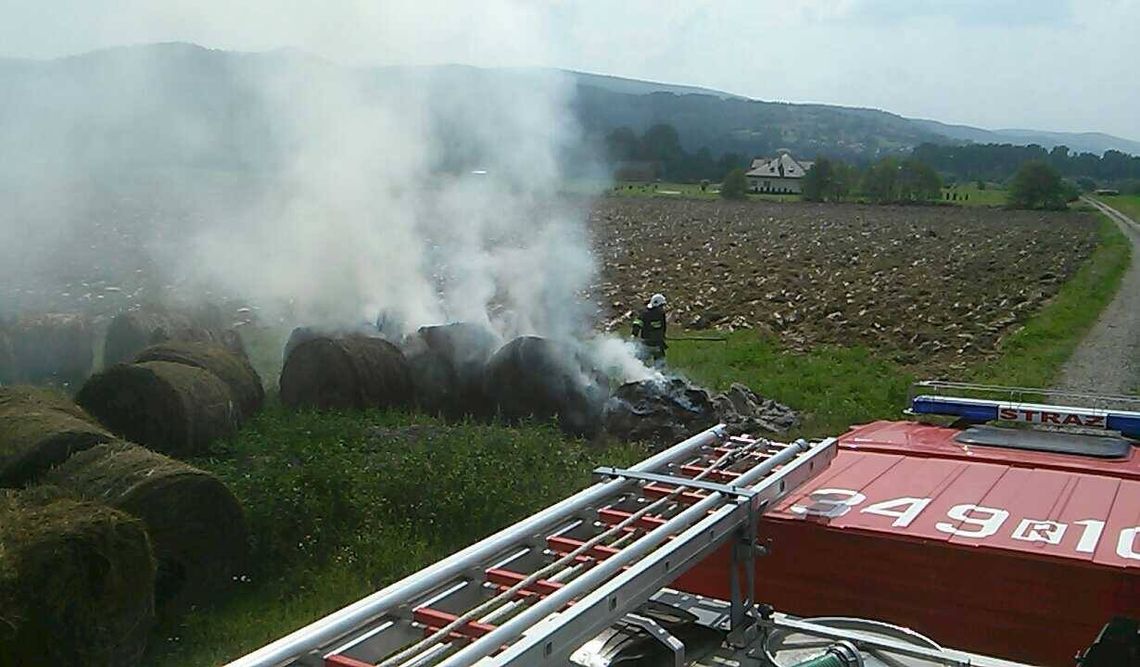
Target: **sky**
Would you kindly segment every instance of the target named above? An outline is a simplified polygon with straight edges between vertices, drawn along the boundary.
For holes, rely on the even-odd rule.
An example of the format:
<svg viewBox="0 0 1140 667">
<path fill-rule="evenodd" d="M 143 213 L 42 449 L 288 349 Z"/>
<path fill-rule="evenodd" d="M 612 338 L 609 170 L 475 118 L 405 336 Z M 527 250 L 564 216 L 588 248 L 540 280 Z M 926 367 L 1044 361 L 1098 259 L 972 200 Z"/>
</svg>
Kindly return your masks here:
<svg viewBox="0 0 1140 667">
<path fill-rule="evenodd" d="M 416 64 L 461 63 L 482 66 L 546 66 L 708 87 L 765 100 L 823 103 L 877 108 L 907 116 L 985 127 L 1104 132 L 1140 141 L 1140 74 L 1135 29 L 1140 23 L 1140 0 L 683 0 L 485 0 L 481 1 L 399 0 L 0 0 L 0 56 L 51 58 L 119 45 L 183 40 L 214 48 L 248 51 L 296 48 L 347 64 Z"/>
</svg>

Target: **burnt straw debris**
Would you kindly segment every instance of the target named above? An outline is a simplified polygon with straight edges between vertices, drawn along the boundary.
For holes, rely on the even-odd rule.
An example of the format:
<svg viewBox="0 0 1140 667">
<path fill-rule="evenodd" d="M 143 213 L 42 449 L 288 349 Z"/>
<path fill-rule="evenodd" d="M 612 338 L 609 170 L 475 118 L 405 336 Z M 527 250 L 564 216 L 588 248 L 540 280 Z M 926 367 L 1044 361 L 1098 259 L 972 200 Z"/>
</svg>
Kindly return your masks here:
<svg viewBox="0 0 1140 667">
<path fill-rule="evenodd" d="M 605 430 L 612 436 L 623 440 L 647 442 L 657 446 L 664 446 L 678 442 L 698 431 L 720 423 L 726 424 L 731 432 L 758 435 L 783 433 L 799 424 L 798 414 L 786 405 L 759 396 L 746 386 L 735 382 L 726 393 L 715 394 L 682 378 L 669 378 L 627 383 L 619 387 L 607 402 L 604 415 Z"/>
</svg>

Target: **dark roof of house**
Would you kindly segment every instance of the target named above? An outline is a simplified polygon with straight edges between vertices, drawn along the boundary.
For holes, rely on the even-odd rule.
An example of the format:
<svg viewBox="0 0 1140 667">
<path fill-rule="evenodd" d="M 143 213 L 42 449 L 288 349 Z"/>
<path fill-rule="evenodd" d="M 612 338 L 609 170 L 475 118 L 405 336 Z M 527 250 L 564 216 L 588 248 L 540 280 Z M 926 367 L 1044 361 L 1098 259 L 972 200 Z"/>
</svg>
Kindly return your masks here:
<svg viewBox="0 0 1140 667">
<path fill-rule="evenodd" d="M 799 161 L 795 159 L 788 153 L 782 153 L 775 157 L 769 158 L 754 158 L 745 176 L 756 178 L 802 178 L 812 165 L 813 161 Z"/>
</svg>

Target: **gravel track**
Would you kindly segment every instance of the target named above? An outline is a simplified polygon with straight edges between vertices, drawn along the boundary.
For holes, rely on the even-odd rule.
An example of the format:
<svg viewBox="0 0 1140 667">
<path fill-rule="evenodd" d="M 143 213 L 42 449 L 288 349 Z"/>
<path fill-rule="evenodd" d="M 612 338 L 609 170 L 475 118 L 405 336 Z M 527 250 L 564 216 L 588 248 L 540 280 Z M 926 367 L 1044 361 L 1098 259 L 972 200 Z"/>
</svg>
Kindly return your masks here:
<svg viewBox="0 0 1140 667">
<path fill-rule="evenodd" d="M 1057 389 L 1119 395 L 1140 393 L 1140 224 L 1115 209 L 1095 200 L 1085 199 L 1110 217 L 1133 243 L 1131 264 L 1114 299 L 1062 369 L 1061 376 L 1057 384 Z"/>
</svg>

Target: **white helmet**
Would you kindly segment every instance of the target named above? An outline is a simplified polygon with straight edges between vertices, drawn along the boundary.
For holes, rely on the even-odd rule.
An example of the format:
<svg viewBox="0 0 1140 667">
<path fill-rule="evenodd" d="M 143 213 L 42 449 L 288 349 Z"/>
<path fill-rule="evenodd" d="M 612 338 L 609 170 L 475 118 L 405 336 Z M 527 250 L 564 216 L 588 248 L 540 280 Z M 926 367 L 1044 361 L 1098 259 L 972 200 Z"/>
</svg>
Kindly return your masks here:
<svg viewBox="0 0 1140 667">
<path fill-rule="evenodd" d="M 655 308 L 663 306 L 666 304 L 666 299 L 664 295 L 660 293 L 655 293 L 651 298 L 648 304 L 648 308 Z"/>
</svg>

